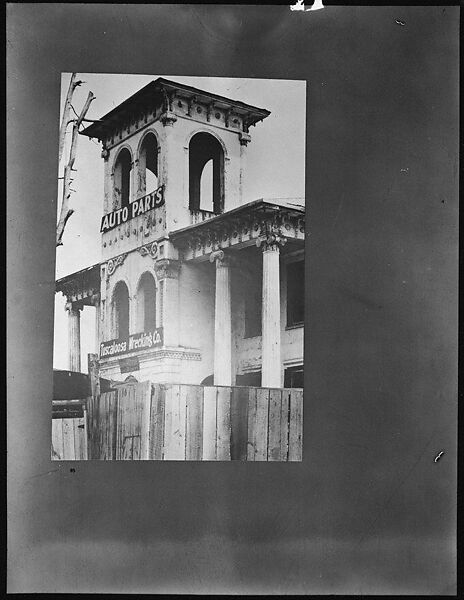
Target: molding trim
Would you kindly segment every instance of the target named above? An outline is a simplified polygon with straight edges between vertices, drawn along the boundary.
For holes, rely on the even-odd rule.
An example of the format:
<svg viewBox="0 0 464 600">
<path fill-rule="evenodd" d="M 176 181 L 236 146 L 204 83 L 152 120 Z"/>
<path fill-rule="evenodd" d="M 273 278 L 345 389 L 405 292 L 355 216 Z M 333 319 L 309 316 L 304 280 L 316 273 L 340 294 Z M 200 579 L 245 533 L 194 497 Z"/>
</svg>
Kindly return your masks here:
<svg viewBox="0 0 464 600">
<path fill-rule="evenodd" d="M 178 349 L 174 348 L 159 348 L 161 349 L 152 350 L 148 349 L 139 353 L 134 353 L 130 354 L 137 357 L 142 364 L 153 360 L 159 361 L 167 359 L 171 359 L 195 361 L 202 361 L 201 353 L 197 350 L 181 348 Z M 99 360 L 102 365 L 109 366 L 116 365 L 120 359 L 126 357 L 126 355 L 117 355 L 119 356 L 100 359 Z"/>
</svg>

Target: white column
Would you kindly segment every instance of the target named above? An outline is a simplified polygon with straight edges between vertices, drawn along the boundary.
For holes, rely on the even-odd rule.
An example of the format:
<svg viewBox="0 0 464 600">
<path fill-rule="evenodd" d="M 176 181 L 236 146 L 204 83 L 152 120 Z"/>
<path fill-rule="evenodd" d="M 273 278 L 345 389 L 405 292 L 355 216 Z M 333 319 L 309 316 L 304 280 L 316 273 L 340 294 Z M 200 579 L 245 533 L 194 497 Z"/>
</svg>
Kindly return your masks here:
<svg viewBox="0 0 464 600">
<path fill-rule="evenodd" d="M 262 298 L 262 387 L 282 387 L 281 340 L 280 305 L 280 249 L 278 243 L 263 243 L 263 275 Z"/>
<path fill-rule="evenodd" d="M 209 260 L 216 263 L 215 317 L 214 360 L 214 385 L 221 385 L 228 386 L 232 385 L 232 342 L 231 319 L 231 296 L 230 273 L 230 264 L 229 259 L 225 256 L 223 251 L 212 252 Z"/>
<path fill-rule="evenodd" d="M 68 312 L 68 334 L 69 356 L 69 370 L 71 371 L 80 372 L 81 368 L 81 356 L 80 333 L 80 309 L 71 303 L 66 304 L 66 309 Z"/>
</svg>

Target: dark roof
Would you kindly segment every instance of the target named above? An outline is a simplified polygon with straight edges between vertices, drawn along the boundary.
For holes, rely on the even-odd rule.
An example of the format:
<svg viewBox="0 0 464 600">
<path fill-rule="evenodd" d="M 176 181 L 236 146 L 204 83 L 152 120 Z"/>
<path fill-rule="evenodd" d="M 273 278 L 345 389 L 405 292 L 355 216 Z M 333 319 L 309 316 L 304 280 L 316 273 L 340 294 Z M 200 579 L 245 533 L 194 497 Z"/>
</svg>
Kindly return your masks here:
<svg viewBox="0 0 464 600">
<path fill-rule="evenodd" d="M 214 102 L 218 108 L 233 108 L 236 114 L 247 115 L 249 126 L 269 116 L 270 111 L 203 90 L 162 78 L 158 78 L 151 82 L 113 109 L 96 122 L 79 132 L 86 136 L 100 139 L 104 136 L 105 132 L 137 107 L 159 104 L 163 99 L 164 92 L 176 92 L 180 97 L 189 98 L 196 95 L 198 102 Z"/>
<path fill-rule="evenodd" d="M 86 287 L 90 288 L 93 287 L 100 288 L 100 263 L 96 263 L 96 264 L 61 278 L 56 281 L 56 292 L 62 292 L 66 293 L 70 288 L 74 288 L 77 284 L 78 287 Z"/>
</svg>

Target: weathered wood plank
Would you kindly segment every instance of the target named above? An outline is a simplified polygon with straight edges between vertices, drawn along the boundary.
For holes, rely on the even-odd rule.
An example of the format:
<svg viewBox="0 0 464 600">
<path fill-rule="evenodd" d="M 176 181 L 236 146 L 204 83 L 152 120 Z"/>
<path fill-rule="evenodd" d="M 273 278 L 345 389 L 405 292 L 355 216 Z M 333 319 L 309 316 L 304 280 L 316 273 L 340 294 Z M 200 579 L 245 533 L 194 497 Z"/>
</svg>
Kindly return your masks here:
<svg viewBox="0 0 464 600">
<path fill-rule="evenodd" d="M 63 460 L 75 460 L 74 435 L 74 426 L 73 419 L 62 419 L 63 431 Z"/>
<path fill-rule="evenodd" d="M 150 433 L 149 458 L 153 460 L 162 460 L 163 456 L 164 434 L 164 427 L 165 413 L 164 409 L 165 399 L 165 388 L 160 384 L 154 384 L 152 387 L 152 405 L 151 403 Z"/>
<path fill-rule="evenodd" d="M 76 418 L 75 417 L 73 425 L 73 434 L 74 452 L 75 460 L 81 460 L 81 445 L 80 430 L 78 426 L 82 423 L 82 419 Z"/>
<path fill-rule="evenodd" d="M 168 459 L 171 451 L 170 447 L 172 442 L 172 435 L 173 413 L 173 403 L 172 399 L 173 391 L 173 386 L 169 383 L 165 388 L 165 412 L 164 435 L 163 459 Z"/>
<path fill-rule="evenodd" d="M 248 461 L 255 461 L 256 432 L 256 392 L 257 388 L 250 387 L 248 390 L 248 425 L 247 458 Z"/>
<path fill-rule="evenodd" d="M 256 408 L 255 431 L 255 461 L 267 461 L 268 437 L 268 423 L 269 401 L 269 396 L 270 390 L 267 388 L 257 388 L 256 393 Z"/>
<path fill-rule="evenodd" d="M 116 460 L 117 448 L 117 422 L 118 410 L 119 396 L 116 391 L 108 392 L 108 417 L 107 421 L 108 425 L 108 435 L 107 458 L 109 460 Z"/>
<path fill-rule="evenodd" d="M 290 404 L 289 442 L 289 446 L 288 461 L 302 461 L 302 437 L 303 415 L 303 390 L 297 389 L 291 389 Z"/>
<path fill-rule="evenodd" d="M 181 400 L 180 385 L 172 383 L 169 387 L 166 397 L 166 414 L 167 416 L 165 428 L 165 447 L 164 460 L 185 460 L 185 433 L 186 409 L 185 402 Z"/>
<path fill-rule="evenodd" d="M 288 461 L 288 451 L 289 429 L 289 401 L 291 393 L 291 390 L 287 389 L 282 389 L 281 412 L 281 461 Z"/>
<path fill-rule="evenodd" d="M 247 461 L 248 424 L 248 401 L 249 393 L 248 388 L 244 387 L 232 387 L 230 410 L 231 414 L 231 460 L 236 460 Z"/>
<path fill-rule="evenodd" d="M 216 450 L 216 459 L 219 460 L 226 461 L 230 460 L 231 429 L 230 414 L 230 404 L 231 388 L 219 386 L 217 389 L 217 427 Z"/>
<path fill-rule="evenodd" d="M 281 413 L 282 389 L 270 389 L 269 394 L 268 442 L 267 460 L 272 461 L 281 461 Z"/>
<path fill-rule="evenodd" d="M 91 458 L 89 451 L 90 446 L 89 443 L 89 432 L 88 430 L 89 426 L 89 422 L 87 406 L 89 401 L 89 398 L 88 401 L 84 408 L 83 425 L 84 423 L 83 432 L 84 440 L 83 442 L 85 450 L 84 449 L 85 454 L 84 459 L 87 460 Z"/>
<path fill-rule="evenodd" d="M 116 459 L 119 460 L 126 460 L 130 458 L 132 453 L 132 439 L 130 433 L 129 415 L 128 406 L 129 387 L 123 387 L 118 388 L 118 399 L 117 422 L 117 436 Z"/>
<path fill-rule="evenodd" d="M 126 447 L 128 451 L 128 460 L 140 460 L 140 427 L 141 415 L 140 404 L 137 400 L 136 392 L 138 386 L 130 385 L 128 388 L 128 392 L 126 410 L 126 434 L 127 438 Z"/>
<path fill-rule="evenodd" d="M 59 419 L 52 419 L 51 444 L 51 455 L 52 460 L 63 460 L 63 436 L 62 419 L 58 418 Z"/>
<path fill-rule="evenodd" d="M 203 421 L 203 387 L 198 385 L 181 386 L 186 389 L 186 460 L 201 460 L 202 456 L 202 443 L 203 433 L 202 429 Z"/>
<path fill-rule="evenodd" d="M 138 384 L 136 390 L 136 400 L 139 406 L 140 422 L 140 453 L 139 460 L 149 460 L 149 446 L 150 428 L 151 398 L 151 383 L 147 381 Z"/>
<path fill-rule="evenodd" d="M 95 459 L 100 458 L 97 453 L 96 428 L 95 424 L 96 418 L 96 403 L 99 398 L 97 397 L 90 397 L 87 406 L 87 436 L 88 458 L 91 459 Z"/>
<path fill-rule="evenodd" d="M 202 455 L 202 460 L 216 460 L 216 438 L 217 400 L 217 387 L 204 387 L 203 408 L 203 432 Z"/>
</svg>

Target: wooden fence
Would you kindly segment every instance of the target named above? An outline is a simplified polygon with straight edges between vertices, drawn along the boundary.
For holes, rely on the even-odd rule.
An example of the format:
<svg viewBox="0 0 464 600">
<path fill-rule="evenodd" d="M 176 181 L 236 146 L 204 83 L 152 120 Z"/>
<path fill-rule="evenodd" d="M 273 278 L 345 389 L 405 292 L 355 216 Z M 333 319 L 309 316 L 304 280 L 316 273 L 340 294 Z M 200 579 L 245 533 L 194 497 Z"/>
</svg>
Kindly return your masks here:
<svg viewBox="0 0 464 600">
<path fill-rule="evenodd" d="M 302 449 L 303 390 L 299 389 L 282 389 L 164 384 L 154 384 L 144 382 L 120 385 L 117 389 L 89 399 L 88 404 L 88 458 L 110 460 L 181 460 L 302 461 Z"/>
<path fill-rule="evenodd" d="M 52 437 L 51 456 L 52 460 L 85 460 L 88 458 L 87 447 L 86 417 L 60 418 L 52 418 Z"/>
</svg>

